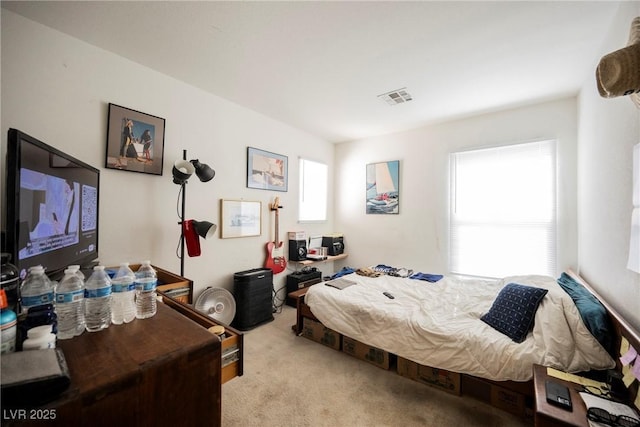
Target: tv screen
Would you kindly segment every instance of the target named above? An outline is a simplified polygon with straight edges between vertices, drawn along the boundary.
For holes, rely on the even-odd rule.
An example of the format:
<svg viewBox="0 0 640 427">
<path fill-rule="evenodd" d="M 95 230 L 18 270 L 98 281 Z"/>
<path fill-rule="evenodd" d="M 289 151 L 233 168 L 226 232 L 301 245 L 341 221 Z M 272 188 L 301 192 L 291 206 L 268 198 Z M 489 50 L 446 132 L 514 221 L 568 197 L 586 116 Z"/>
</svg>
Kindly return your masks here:
<svg viewBox="0 0 640 427">
<path fill-rule="evenodd" d="M 29 266 L 42 265 L 49 275 L 57 275 L 69 265 L 77 264 L 84 266 L 98 257 L 98 240 L 99 170 L 16 129 L 10 129 L 7 150 L 7 242 L 13 261 L 23 278 Z"/>
</svg>

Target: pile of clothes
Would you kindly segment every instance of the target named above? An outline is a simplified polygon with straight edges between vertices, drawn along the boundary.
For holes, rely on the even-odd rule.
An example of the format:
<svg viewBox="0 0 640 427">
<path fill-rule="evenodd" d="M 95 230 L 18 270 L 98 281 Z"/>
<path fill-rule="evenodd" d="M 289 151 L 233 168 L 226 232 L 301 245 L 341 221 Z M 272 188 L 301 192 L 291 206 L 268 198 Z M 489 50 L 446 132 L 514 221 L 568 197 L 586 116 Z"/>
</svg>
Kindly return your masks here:
<svg viewBox="0 0 640 427">
<path fill-rule="evenodd" d="M 387 275 L 397 277 L 407 278 L 432 282 L 436 282 L 444 277 L 441 275 L 417 272 L 415 275 L 412 269 L 402 268 L 398 268 L 381 264 L 376 265 L 378 266 L 360 268 L 356 269 L 349 267 L 345 267 L 330 278 L 333 279 L 349 274 L 355 273 L 362 276 L 371 277 L 378 277 L 382 275 Z"/>
</svg>

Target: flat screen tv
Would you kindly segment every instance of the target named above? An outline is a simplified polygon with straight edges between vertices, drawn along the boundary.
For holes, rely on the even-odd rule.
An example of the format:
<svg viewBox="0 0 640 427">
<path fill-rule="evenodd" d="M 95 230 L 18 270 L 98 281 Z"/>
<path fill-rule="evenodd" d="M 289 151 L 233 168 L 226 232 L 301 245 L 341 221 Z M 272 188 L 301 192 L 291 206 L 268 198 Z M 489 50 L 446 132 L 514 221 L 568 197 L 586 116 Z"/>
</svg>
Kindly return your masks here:
<svg viewBox="0 0 640 427">
<path fill-rule="evenodd" d="M 12 259 L 23 277 L 30 266 L 42 265 L 50 276 L 59 275 L 67 266 L 77 264 L 85 267 L 98 257 L 98 220 L 100 171 L 81 161 L 16 129 L 10 129 L 8 133 L 7 158 L 6 248 L 12 255 Z"/>
</svg>

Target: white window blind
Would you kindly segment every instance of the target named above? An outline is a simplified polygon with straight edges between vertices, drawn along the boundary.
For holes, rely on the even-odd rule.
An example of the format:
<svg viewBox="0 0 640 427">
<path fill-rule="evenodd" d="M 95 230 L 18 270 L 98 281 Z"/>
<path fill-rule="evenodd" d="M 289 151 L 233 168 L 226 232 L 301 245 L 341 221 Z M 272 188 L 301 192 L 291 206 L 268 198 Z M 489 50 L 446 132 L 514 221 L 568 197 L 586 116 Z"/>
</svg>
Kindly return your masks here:
<svg viewBox="0 0 640 427">
<path fill-rule="evenodd" d="M 535 142 L 454 153 L 450 155 L 451 176 L 450 235 L 450 269 L 452 273 L 488 277 L 501 277 L 520 274 L 542 274 L 554 276 L 556 269 L 556 141 Z"/>
<path fill-rule="evenodd" d="M 327 165 L 325 164 L 301 158 L 299 164 L 300 175 L 299 196 L 299 221 L 303 222 L 318 221 L 326 221 L 327 211 L 327 191 L 328 169 Z"/>
</svg>

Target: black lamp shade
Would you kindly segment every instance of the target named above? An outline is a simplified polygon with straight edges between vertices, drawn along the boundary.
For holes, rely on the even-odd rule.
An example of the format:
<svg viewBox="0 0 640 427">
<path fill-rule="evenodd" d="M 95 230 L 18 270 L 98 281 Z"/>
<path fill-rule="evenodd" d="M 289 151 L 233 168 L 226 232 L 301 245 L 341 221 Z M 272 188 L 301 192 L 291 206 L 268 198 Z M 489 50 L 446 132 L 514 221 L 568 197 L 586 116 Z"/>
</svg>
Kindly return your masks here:
<svg viewBox="0 0 640 427">
<path fill-rule="evenodd" d="M 201 255 L 200 237 L 206 239 L 214 235 L 217 228 L 215 224 L 205 221 L 186 220 L 182 222 L 183 235 L 185 240 L 188 255 L 191 257 L 196 257 Z"/>
<path fill-rule="evenodd" d="M 187 181 L 190 177 L 196 170 L 194 166 L 191 162 L 184 160 L 179 160 L 174 163 L 172 171 L 173 178 L 173 182 L 180 185 Z"/>
<path fill-rule="evenodd" d="M 215 174 L 214 170 L 206 164 L 200 163 L 198 159 L 195 159 L 190 161 L 195 169 L 195 172 L 201 182 L 207 182 L 214 178 Z"/>
<path fill-rule="evenodd" d="M 215 234 L 217 227 L 215 224 L 205 221 L 198 221 L 192 220 L 192 224 L 195 231 L 199 236 L 205 239 L 211 237 Z"/>
</svg>

